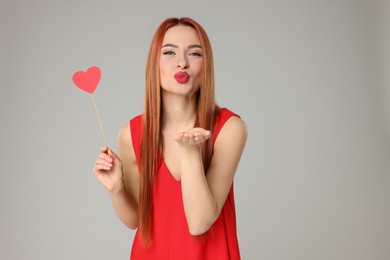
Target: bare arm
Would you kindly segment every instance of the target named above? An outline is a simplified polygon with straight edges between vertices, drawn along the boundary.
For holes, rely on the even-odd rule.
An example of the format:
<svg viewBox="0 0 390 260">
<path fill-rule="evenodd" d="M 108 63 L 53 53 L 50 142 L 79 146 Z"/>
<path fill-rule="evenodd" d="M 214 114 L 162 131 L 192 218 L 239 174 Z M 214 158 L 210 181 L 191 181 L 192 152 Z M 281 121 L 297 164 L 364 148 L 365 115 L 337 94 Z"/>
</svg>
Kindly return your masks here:
<svg viewBox="0 0 390 260">
<path fill-rule="evenodd" d="M 231 117 L 225 124 L 221 130 L 215 144 L 213 156 L 208 172 L 205 174 L 203 167 L 199 143 L 204 141 L 209 137 L 207 133 L 209 131 L 196 130 L 181 134 L 175 140 L 180 144 L 181 150 L 180 156 L 181 162 L 181 178 L 184 208 L 191 235 L 198 235 L 206 232 L 217 219 L 222 209 L 232 184 L 235 173 L 247 139 L 247 130 L 243 121 L 237 117 Z"/>
<path fill-rule="evenodd" d="M 119 132 L 118 137 L 118 156 L 112 150 L 107 147 L 103 147 L 97 160 L 93 171 L 96 177 L 107 190 L 112 201 L 114 209 L 118 217 L 125 225 L 131 229 L 136 229 L 138 222 L 138 187 L 139 183 L 138 176 L 138 170 L 132 144 L 129 126 L 123 126 Z"/>
</svg>

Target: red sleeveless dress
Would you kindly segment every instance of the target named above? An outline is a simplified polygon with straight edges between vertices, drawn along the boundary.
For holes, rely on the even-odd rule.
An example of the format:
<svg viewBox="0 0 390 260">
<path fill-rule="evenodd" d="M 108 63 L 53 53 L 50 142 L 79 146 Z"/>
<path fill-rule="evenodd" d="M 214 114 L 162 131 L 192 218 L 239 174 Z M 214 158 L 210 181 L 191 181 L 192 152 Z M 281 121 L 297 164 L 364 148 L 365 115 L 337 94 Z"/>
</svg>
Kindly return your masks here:
<svg viewBox="0 0 390 260">
<path fill-rule="evenodd" d="M 228 260 L 239 260 L 240 256 L 236 230 L 236 220 L 233 187 L 233 183 L 232 185 L 220 215 L 211 228 L 207 231 L 203 237 L 195 237 L 190 234 L 186 220 L 182 198 L 181 182 L 173 178 L 163 160 L 156 174 L 155 174 L 153 186 L 152 242 L 151 248 L 145 248 L 142 244 L 138 230 L 135 235 L 131 252 L 131 260 Z M 140 152 L 142 128 L 142 116 L 140 115 L 130 120 L 130 124 L 132 141 L 138 165 L 140 165 Z M 225 108 L 220 109 L 216 118 L 213 139 L 213 146 L 220 130 L 229 118 L 237 115 Z"/>
</svg>

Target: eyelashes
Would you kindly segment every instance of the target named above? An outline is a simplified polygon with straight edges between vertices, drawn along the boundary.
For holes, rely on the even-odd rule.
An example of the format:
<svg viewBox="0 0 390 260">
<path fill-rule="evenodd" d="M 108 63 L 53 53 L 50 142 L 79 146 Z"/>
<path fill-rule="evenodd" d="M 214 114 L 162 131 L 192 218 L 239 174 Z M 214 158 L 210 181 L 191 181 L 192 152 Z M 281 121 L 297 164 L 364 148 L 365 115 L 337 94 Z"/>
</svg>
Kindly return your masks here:
<svg viewBox="0 0 390 260">
<path fill-rule="evenodd" d="M 193 52 L 189 54 L 191 56 L 202 57 L 202 54 L 198 52 Z"/>
<path fill-rule="evenodd" d="M 173 55 L 176 54 L 172 51 L 165 51 L 164 50 L 163 55 Z"/>
<path fill-rule="evenodd" d="M 197 57 L 202 57 L 202 53 L 198 52 L 191 52 L 187 55 Z M 162 54 L 165 55 L 169 56 L 171 55 L 175 55 L 177 54 L 173 51 L 169 50 L 167 51 L 163 51 Z"/>
</svg>

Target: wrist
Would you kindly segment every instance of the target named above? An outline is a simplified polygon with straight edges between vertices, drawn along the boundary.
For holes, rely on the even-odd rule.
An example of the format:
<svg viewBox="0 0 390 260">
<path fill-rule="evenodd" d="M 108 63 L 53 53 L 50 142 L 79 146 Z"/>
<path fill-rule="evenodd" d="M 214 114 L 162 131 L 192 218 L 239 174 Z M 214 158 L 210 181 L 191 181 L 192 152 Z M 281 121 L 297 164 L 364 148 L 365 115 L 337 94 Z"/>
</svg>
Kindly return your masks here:
<svg viewBox="0 0 390 260">
<path fill-rule="evenodd" d="M 107 190 L 110 196 L 113 197 L 120 195 L 125 192 L 125 189 L 123 181 L 121 181 L 119 185 L 114 186 Z"/>
<path fill-rule="evenodd" d="M 196 152 L 201 150 L 201 146 L 198 142 L 198 144 L 181 144 L 180 146 L 181 152 Z"/>
<path fill-rule="evenodd" d="M 180 156 L 184 161 L 188 160 L 188 159 L 192 161 L 193 160 L 196 158 L 201 158 L 201 148 L 200 144 L 195 144 L 197 145 L 190 145 L 182 146 L 180 152 Z"/>
</svg>

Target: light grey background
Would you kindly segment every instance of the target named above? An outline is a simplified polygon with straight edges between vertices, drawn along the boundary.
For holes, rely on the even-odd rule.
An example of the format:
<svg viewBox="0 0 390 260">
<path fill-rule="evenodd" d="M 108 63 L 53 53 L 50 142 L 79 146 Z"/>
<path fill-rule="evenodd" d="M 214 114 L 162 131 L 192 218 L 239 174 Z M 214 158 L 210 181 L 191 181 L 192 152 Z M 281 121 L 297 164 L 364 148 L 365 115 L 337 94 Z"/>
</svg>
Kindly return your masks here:
<svg viewBox="0 0 390 260">
<path fill-rule="evenodd" d="M 190 16 L 200 22 L 209 34 L 214 49 L 218 103 L 240 114 L 248 126 L 250 135 L 235 181 L 239 241 L 243 259 L 295 259 L 390 260 L 390 52 L 390 1 L 316 0 L 278 1 L 271 0 L 241 1 L 173 1 L 54 1 L 0 0 L 0 87 L 1 134 L 0 227 L 0 259 L 128 259 L 134 232 L 125 228 L 115 216 L 108 195 L 91 174 L 92 166 L 103 141 L 95 114 L 91 97 L 77 89 L 70 80 L 73 72 L 95 65 L 100 66 L 104 74 L 95 95 L 109 144 L 116 150 L 117 130 L 142 111 L 144 88 L 144 67 L 150 40 L 159 23 L 170 16 Z"/>
</svg>

